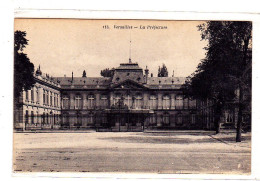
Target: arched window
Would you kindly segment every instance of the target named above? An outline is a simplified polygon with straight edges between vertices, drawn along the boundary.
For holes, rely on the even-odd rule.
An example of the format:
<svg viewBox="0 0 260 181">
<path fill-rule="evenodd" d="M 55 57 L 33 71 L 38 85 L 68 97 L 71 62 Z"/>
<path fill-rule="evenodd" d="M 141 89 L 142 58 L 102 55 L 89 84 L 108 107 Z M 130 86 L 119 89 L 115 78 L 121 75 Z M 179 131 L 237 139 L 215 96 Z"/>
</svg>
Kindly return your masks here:
<svg viewBox="0 0 260 181">
<path fill-rule="evenodd" d="M 101 107 L 106 108 L 107 108 L 108 104 L 108 96 L 106 94 L 102 94 L 100 100 L 101 98 Z"/>
<path fill-rule="evenodd" d="M 134 108 L 137 109 L 141 109 L 142 107 L 142 95 L 141 94 L 137 94 L 135 97 L 134 102 Z"/>
<path fill-rule="evenodd" d="M 69 97 L 66 95 L 64 95 L 62 99 L 63 106 L 62 104 L 63 108 L 64 109 L 69 109 Z"/>
<path fill-rule="evenodd" d="M 156 109 L 157 105 L 157 96 L 155 95 L 150 95 L 150 98 L 149 105 L 151 109 Z"/>
<path fill-rule="evenodd" d="M 183 99 L 182 95 L 177 95 L 176 98 L 176 109 L 183 109 Z"/>
<path fill-rule="evenodd" d="M 93 94 L 89 94 L 88 97 L 88 107 L 90 108 L 94 108 L 95 104 L 94 106 L 95 96 Z"/>
<path fill-rule="evenodd" d="M 80 95 L 76 95 L 75 98 L 75 109 L 82 109 L 83 104 L 82 97 Z"/>
<path fill-rule="evenodd" d="M 130 94 L 127 94 L 124 99 L 124 104 L 128 106 L 128 108 L 131 108 L 132 104 L 132 98 Z"/>
<path fill-rule="evenodd" d="M 69 114 L 66 112 L 64 112 L 62 118 L 62 125 L 65 126 L 69 126 L 70 122 L 69 121 Z"/>
<path fill-rule="evenodd" d="M 121 99 L 121 93 L 120 95 L 119 93 L 115 95 L 114 100 L 114 105 L 119 104 L 119 103 Z"/>
<path fill-rule="evenodd" d="M 75 127 L 76 126 L 82 126 L 82 114 L 81 113 L 77 113 L 77 119 Z"/>
<path fill-rule="evenodd" d="M 178 125 L 182 125 L 183 123 L 183 118 L 182 114 L 178 114 L 177 116 L 177 120 L 176 124 Z"/>
<path fill-rule="evenodd" d="M 156 126 L 157 125 L 156 114 L 152 114 L 150 117 L 150 125 L 152 126 Z"/>
<path fill-rule="evenodd" d="M 165 125 L 169 125 L 170 123 L 170 118 L 169 113 L 164 113 L 163 116 L 163 124 Z"/>
<path fill-rule="evenodd" d="M 87 124 L 89 125 L 93 125 L 95 121 L 94 119 L 94 115 L 95 114 L 91 113 L 88 115 Z"/>
<path fill-rule="evenodd" d="M 163 98 L 163 109 L 170 109 L 170 96 L 168 95 L 164 95 Z"/>
</svg>

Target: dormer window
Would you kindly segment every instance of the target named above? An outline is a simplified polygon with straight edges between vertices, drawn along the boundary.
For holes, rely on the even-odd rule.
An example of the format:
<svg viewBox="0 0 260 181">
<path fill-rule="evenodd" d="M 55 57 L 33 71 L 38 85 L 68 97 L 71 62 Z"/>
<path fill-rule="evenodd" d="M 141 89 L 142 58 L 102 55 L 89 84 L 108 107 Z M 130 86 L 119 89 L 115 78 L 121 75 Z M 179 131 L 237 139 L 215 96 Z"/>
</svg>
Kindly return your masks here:
<svg viewBox="0 0 260 181">
<path fill-rule="evenodd" d="M 119 81 L 121 79 L 118 77 L 117 76 L 116 81 Z"/>
<path fill-rule="evenodd" d="M 140 81 L 142 79 L 139 77 L 138 76 L 137 81 Z"/>
<path fill-rule="evenodd" d="M 129 74 L 131 73 L 127 73 L 127 76 L 131 75 Z"/>
</svg>

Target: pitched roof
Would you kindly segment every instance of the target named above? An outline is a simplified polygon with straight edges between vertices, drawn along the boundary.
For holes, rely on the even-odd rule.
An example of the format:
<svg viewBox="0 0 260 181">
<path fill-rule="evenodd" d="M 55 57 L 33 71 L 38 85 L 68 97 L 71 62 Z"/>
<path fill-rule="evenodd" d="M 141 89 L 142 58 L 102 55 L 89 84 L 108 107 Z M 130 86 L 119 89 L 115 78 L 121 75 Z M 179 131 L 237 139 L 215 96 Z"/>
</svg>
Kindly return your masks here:
<svg viewBox="0 0 260 181">
<path fill-rule="evenodd" d="M 178 84 L 176 85 L 184 84 L 186 79 L 186 77 L 148 77 L 147 80 L 147 85 L 169 85 L 176 84 L 174 85 Z"/>
<path fill-rule="evenodd" d="M 110 86 L 111 78 L 107 77 L 74 77 L 72 82 L 72 78 L 70 77 L 56 77 L 55 79 L 59 81 L 62 88 L 97 88 L 97 87 L 102 88 L 107 87 L 109 84 Z"/>
<path fill-rule="evenodd" d="M 143 69 L 139 67 L 138 63 L 121 63 L 119 67 L 115 68 L 115 70 L 127 70 L 132 69 L 130 70 L 136 69 L 141 70 Z"/>
<path fill-rule="evenodd" d="M 72 77 L 55 77 L 55 80 L 59 81 L 60 83 L 61 88 L 74 89 L 82 89 L 80 88 L 89 89 L 101 89 L 108 88 L 111 84 L 112 83 L 111 78 L 107 77 L 74 77 L 72 82 Z M 153 89 L 178 89 L 182 86 L 181 85 L 185 83 L 186 78 L 184 77 L 148 77 L 147 82 L 147 84 L 142 85 L 144 86 Z M 119 83 L 126 80 L 124 80 L 117 82 Z M 142 81 L 138 84 L 143 84 Z M 134 81 L 137 83 L 139 82 Z"/>
</svg>

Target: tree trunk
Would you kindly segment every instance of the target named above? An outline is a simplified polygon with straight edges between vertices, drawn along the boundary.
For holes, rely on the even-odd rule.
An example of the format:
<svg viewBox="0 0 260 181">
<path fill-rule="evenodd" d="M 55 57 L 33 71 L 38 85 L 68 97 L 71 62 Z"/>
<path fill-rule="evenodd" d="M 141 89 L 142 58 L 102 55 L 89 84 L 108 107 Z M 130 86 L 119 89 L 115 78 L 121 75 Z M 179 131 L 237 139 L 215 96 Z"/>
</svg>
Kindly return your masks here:
<svg viewBox="0 0 260 181">
<path fill-rule="evenodd" d="M 242 86 L 240 84 L 239 89 L 239 103 L 238 118 L 237 124 L 236 135 L 236 142 L 241 142 L 241 137 L 242 121 L 242 115 L 243 117 L 242 112 L 243 107 L 242 109 L 243 94 Z"/>
</svg>

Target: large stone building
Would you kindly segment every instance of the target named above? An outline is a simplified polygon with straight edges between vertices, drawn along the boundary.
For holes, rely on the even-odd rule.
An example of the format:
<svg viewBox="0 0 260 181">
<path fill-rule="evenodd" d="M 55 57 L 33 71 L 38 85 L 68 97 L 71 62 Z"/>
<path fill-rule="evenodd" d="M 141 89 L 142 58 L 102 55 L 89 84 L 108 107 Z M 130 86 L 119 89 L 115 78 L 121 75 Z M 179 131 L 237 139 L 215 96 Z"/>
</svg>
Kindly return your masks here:
<svg viewBox="0 0 260 181">
<path fill-rule="evenodd" d="M 36 72 L 34 76 L 36 82 L 34 86 L 31 90 L 25 91 L 22 92 L 20 98 L 16 102 L 14 106 L 14 128 L 17 129 L 53 129 L 58 128 L 61 112 L 61 96 L 60 92 L 61 88 L 60 84 L 53 78 L 48 76 L 47 74 L 43 75 L 39 67 Z"/>
<path fill-rule="evenodd" d="M 144 70 L 130 60 L 129 63 L 123 63 L 115 69 L 112 77 L 72 77 L 57 77 L 53 78 L 42 74 L 39 67 L 35 74 L 36 83 L 33 89 L 23 93 L 14 111 L 15 117 L 14 127 L 17 129 L 82 129 L 93 128 L 99 131 L 141 131 L 145 129 L 200 129 L 204 127 L 202 122 L 198 122 L 196 118 L 196 101 L 188 98 L 184 98 L 181 87 L 185 81 L 185 77 L 151 77 L 147 68 Z"/>
</svg>

